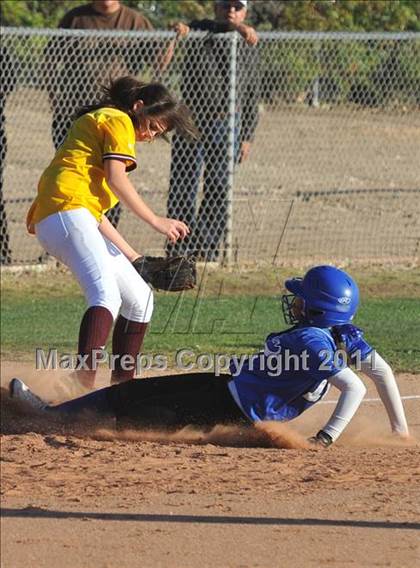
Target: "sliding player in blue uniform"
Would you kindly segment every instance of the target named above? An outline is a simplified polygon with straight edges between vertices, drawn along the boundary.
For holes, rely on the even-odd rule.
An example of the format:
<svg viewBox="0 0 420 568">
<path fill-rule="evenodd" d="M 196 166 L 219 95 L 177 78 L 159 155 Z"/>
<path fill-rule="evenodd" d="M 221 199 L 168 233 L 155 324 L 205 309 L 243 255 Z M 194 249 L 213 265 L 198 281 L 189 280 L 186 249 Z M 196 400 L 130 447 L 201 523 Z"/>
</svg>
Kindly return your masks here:
<svg viewBox="0 0 420 568">
<path fill-rule="evenodd" d="M 176 429 L 190 424 L 208 428 L 221 423 L 252 423 L 269 420 L 290 421 L 324 397 L 331 384 L 340 391 L 338 402 L 329 420 L 310 441 L 326 446 L 336 441 L 355 414 L 366 392 L 364 384 L 349 365 L 354 364 L 373 380 L 387 412 L 393 433 L 408 437 L 408 428 L 397 384 L 390 366 L 382 358 L 365 340 L 362 331 L 351 323 L 359 304 L 359 291 L 356 283 L 346 272 L 331 266 L 318 266 L 309 270 L 304 277 L 287 280 L 284 284 L 290 293 L 282 296 L 283 312 L 286 322 L 292 326 L 286 331 L 269 334 L 263 351 L 247 359 L 231 358 L 230 374 L 218 376 L 210 373 L 200 373 L 135 380 L 105 388 L 56 406 L 50 406 L 33 394 L 21 380 L 14 378 L 9 386 L 12 398 L 25 400 L 33 407 L 47 413 L 77 418 L 86 411 L 115 417 L 121 426 L 129 426 Z"/>
</svg>

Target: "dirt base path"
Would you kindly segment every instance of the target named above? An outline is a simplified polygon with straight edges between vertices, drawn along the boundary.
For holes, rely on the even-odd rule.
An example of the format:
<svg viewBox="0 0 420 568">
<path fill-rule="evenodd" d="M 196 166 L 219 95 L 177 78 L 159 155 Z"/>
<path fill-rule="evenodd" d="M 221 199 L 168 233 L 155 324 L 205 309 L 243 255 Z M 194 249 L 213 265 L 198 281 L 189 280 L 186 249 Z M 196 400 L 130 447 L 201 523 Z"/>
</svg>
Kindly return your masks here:
<svg viewBox="0 0 420 568">
<path fill-rule="evenodd" d="M 144 433 L 127 433 L 117 436 L 111 430 L 97 427 L 77 432 L 27 416 L 2 396 L 2 566 L 17 568 L 30 566 L 74 568 L 85 567 L 186 567 L 344 567 L 373 566 L 418 567 L 420 560 L 419 536 L 420 532 L 420 404 L 419 398 L 406 398 L 405 405 L 414 440 L 404 444 L 389 437 L 386 416 L 375 399 L 376 393 L 368 382 L 368 394 L 353 423 L 335 446 L 327 450 L 269 447 L 263 435 L 254 436 L 234 429 L 221 428 L 208 437 L 198 432 L 185 432 L 177 437 L 151 436 Z M 333 407 L 329 404 L 319 404 L 288 429 L 269 432 L 273 444 L 297 447 L 326 420 Z M 46 396 L 56 378 L 31 374 L 29 366 L 3 363 L 2 386 L 15 374 L 21 374 L 37 392 Z M 416 397 L 419 393 L 419 376 L 401 375 L 398 380 L 403 397 Z"/>
</svg>

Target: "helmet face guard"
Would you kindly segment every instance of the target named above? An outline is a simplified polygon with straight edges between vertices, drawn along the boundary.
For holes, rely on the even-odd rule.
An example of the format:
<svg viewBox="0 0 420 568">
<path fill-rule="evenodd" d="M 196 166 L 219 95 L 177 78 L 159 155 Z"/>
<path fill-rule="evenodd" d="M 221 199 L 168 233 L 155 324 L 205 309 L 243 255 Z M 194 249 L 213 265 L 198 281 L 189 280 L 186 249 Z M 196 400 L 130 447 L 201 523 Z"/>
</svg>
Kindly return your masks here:
<svg viewBox="0 0 420 568">
<path fill-rule="evenodd" d="M 299 319 L 294 315 L 293 310 L 293 305 L 297 297 L 296 295 L 292 294 L 283 294 L 281 297 L 281 302 L 283 317 L 286 324 L 291 325 L 295 325 L 299 323 Z"/>
<path fill-rule="evenodd" d="M 300 293 L 302 284 L 302 278 L 294 278 L 291 280 L 286 281 L 286 288 L 293 293 L 287 294 L 283 294 L 281 298 L 282 306 L 282 311 L 284 320 L 286 324 L 291 325 L 295 325 L 302 322 L 303 315 L 299 318 L 296 313 L 295 307 L 295 303 L 298 297 L 302 297 Z"/>
<path fill-rule="evenodd" d="M 282 296 L 282 307 L 284 319 L 287 324 L 306 323 L 318 327 L 324 328 L 347 323 L 352 320 L 357 310 L 359 301 L 359 291 L 356 283 L 346 272 L 331 266 L 318 266 L 309 270 L 303 279 L 295 278 L 286 281 L 285 286 L 293 294 L 286 294 Z M 302 317 L 298 316 L 293 308 L 297 297 L 301 298 L 304 305 Z"/>
</svg>

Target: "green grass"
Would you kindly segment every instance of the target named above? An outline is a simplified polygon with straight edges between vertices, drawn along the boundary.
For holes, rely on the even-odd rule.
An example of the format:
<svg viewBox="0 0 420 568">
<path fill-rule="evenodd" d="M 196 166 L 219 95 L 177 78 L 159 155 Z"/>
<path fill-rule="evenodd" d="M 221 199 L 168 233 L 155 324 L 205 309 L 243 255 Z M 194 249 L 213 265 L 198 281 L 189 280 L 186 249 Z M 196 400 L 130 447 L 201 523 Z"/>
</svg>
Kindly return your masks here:
<svg viewBox="0 0 420 568">
<path fill-rule="evenodd" d="M 191 293 L 185 295 L 157 294 L 153 321 L 145 342 L 144 351 L 150 353 L 162 353 L 172 356 L 176 351 L 186 348 L 193 350 L 197 355 L 201 352 L 218 353 L 245 353 L 260 349 L 267 334 L 285 327 L 282 321 L 278 296 L 268 295 L 225 295 L 221 296 L 205 295 L 199 299 L 197 294 Z M 77 336 L 80 320 L 85 309 L 84 301 L 76 289 L 71 286 L 51 290 L 48 285 L 31 290 L 6 285 L 3 290 L 2 301 L 2 346 L 3 356 L 10 359 L 33 358 L 36 346 L 45 349 L 56 348 L 60 352 L 75 352 L 77 345 Z M 403 297 L 388 297 L 378 298 L 368 296 L 363 302 L 355 323 L 365 330 L 367 339 L 390 363 L 396 371 L 420 372 L 420 303 L 417 298 Z"/>
<path fill-rule="evenodd" d="M 209 296 L 225 295 L 230 296 L 254 296 L 257 290 L 260 296 L 272 296 L 277 295 L 281 292 L 284 280 L 292 276 L 305 274 L 306 268 L 296 268 L 274 267 L 265 265 L 257 268 L 253 267 L 235 267 L 215 270 L 207 269 L 204 275 L 204 269 L 200 269 L 200 295 Z M 420 267 L 392 267 L 385 269 L 377 266 L 371 267 L 359 267 L 343 266 L 357 281 L 361 290 L 363 300 L 367 298 L 420 298 Z M 3 292 L 7 294 L 8 299 L 21 298 L 25 296 L 36 298 L 54 297 L 59 298 L 65 296 L 78 298 L 80 294 L 79 287 L 66 269 L 60 268 L 38 272 L 27 270 L 15 273 L 2 272 L 1 276 Z"/>
</svg>

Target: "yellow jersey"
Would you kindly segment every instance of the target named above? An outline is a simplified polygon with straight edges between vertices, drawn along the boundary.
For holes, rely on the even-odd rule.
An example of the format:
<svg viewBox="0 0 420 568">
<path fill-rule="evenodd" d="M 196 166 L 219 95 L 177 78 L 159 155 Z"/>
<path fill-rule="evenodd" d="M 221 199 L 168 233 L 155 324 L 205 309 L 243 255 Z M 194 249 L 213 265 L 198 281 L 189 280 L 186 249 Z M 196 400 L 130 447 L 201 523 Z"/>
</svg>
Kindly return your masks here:
<svg viewBox="0 0 420 568">
<path fill-rule="evenodd" d="M 133 124 L 129 116 L 121 110 L 106 107 L 84 114 L 75 121 L 69 131 L 64 142 L 57 151 L 53 159 L 40 178 L 37 196 L 27 215 L 27 228 L 30 233 L 35 233 L 34 226 L 49 215 L 59 212 L 79 208 L 87 208 L 99 222 L 106 211 L 116 205 L 118 200 L 106 182 L 104 170 L 104 160 L 111 158 L 123 160 L 126 164 L 126 172 L 135 169 L 137 165 L 135 153 L 135 132 Z"/>
</svg>

